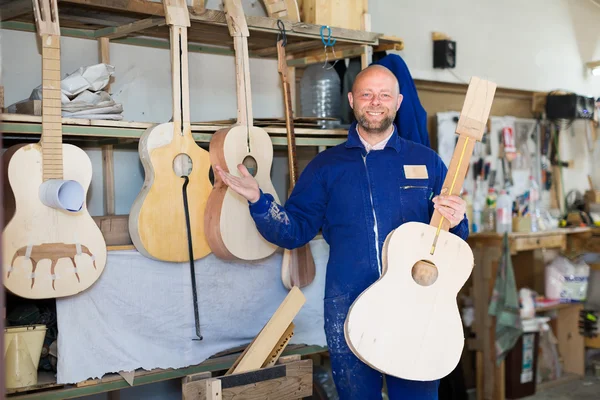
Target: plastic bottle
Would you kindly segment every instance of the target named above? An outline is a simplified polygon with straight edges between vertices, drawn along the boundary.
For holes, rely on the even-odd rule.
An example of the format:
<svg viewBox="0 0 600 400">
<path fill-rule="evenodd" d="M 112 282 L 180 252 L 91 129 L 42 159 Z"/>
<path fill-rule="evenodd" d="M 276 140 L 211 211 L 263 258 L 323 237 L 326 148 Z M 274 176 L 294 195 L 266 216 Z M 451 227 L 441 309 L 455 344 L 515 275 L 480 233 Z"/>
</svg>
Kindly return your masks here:
<svg viewBox="0 0 600 400">
<path fill-rule="evenodd" d="M 501 190 L 500 195 L 497 200 L 496 209 L 496 232 L 500 234 L 508 233 L 512 232 L 512 202 L 511 197 L 507 194 L 506 190 Z"/>
<path fill-rule="evenodd" d="M 539 227 L 538 220 L 540 216 L 539 206 L 540 192 L 537 183 L 532 175 L 530 175 L 529 180 L 529 203 L 528 208 L 530 216 L 531 224 L 531 232 L 535 232 L 539 231 Z"/>
<path fill-rule="evenodd" d="M 479 179 L 476 184 L 477 188 L 474 195 L 473 200 L 473 218 L 471 222 L 471 227 L 472 233 L 476 233 L 483 232 L 483 224 L 482 215 L 485 203 L 485 201 L 481 187 L 481 183 Z"/>
<path fill-rule="evenodd" d="M 486 207 L 483 213 L 484 229 L 485 232 L 496 232 L 496 193 L 494 188 L 488 188 L 488 194 L 486 198 Z"/>
</svg>

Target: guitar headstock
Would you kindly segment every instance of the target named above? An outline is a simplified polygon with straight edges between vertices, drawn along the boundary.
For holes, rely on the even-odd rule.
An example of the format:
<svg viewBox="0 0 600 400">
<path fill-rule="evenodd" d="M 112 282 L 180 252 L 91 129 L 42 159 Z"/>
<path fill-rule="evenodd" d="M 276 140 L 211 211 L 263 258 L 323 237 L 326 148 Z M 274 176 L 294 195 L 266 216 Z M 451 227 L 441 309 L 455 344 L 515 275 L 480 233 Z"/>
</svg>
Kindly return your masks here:
<svg viewBox="0 0 600 400">
<path fill-rule="evenodd" d="M 187 5 L 186 0 L 163 0 L 163 4 L 165 13 L 166 24 L 170 25 L 190 27 L 190 22 L 189 13 Z"/>
<path fill-rule="evenodd" d="M 224 12 L 225 10 L 228 28 L 231 36 L 234 37 L 236 36 L 247 37 L 249 36 L 249 32 L 244 12 L 240 0 L 223 0 Z"/>
<path fill-rule="evenodd" d="M 471 77 L 464 103 L 456 129 L 457 134 L 469 136 L 481 142 L 489 116 L 497 85 L 495 83 L 475 77 Z"/>
<path fill-rule="evenodd" d="M 282 76 L 285 81 L 287 81 L 287 69 L 288 69 L 285 50 L 283 46 L 283 40 L 279 40 L 277 43 L 278 61 L 278 71 Z"/>
<path fill-rule="evenodd" d="M 53 35 L 60 36 L 60 28 L 57 3 L 57 0 L 33 0 L 33 9 L 37 32 L 40 37 L 46 35 Z"/>
</svg>

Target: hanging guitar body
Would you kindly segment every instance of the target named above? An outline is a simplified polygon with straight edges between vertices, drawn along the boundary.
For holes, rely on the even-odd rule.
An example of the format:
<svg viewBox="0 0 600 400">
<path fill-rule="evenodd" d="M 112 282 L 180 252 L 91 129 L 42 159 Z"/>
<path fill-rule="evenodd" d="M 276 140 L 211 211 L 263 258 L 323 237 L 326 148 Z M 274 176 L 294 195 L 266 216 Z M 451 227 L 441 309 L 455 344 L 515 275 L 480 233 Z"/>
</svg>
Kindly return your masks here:
<svg viewBox="0 0 600 400">
<path fill-rule="evenodd" d="M 33 144 L 20 144 L 7 149 L 3 156 L 5 226 L 2 237 L 2 257 L 3 283 L 7 290 L 20 297 L 34 299 L 57 298 L 74 295 L 87 289 L 99 278 L 105 267 L 107 252 L 104 237 L 86 208 L 86 199 L 92 176 L 92 164 L 86 152 L 76 146 L 62 143 L 60 72 L 60 29 L 56 2 L 51 0 L 33 1 L 37 32 L 41 39 L 42 49 L 42 134 L 40 142 Z"/>
<path fill-rule="evenodd" d="M 255 223 L 249 213 L 247 200 L 229 188 L 221 179 L 219 174 L 215 174 L 214 188 L 207 203 L 206 233 L 212 250 L 217 257 L 224 259 L 258 260 L 269 256 L 277 250 L 277 246 L 267 241 L 257 230 Z M 275 201 L 279 201 L 270 177 L 273 158 L 272 142 L 267 132 L 260 128 L 238 125 L 232 127 L 219 130 L 212 137 L 209 149 L 211 163 L 222 167 L 225 171 L 237 176 L 242 176 L 237 167 L 239 163 L 246 165 L 250 173 L 253 174 L 263 192 L 274 196 Z M 248 152 L 248 137 L 250 141 L 250 148 L 257 150 Z"/>
<path fill-rule="evenodd" d="M 186 212 L 186 207 L 189 217 L 193 255 L 194 259 L 204 258 L 211 251 L 204 233 L 204 212 L 212 186 L 209 179 L 210 159 L 208 152 L 197 144 L 192 135 L 189 117 L 189 95 L 188 72 L 187 29 L 190 25 L 189 16 L 186 3 L 182 0 L 164 0 L 166 19 L 170 29 L 172 85 L 173 122 L 164 123 L 147 129 L 140 138 L 138 150 L 145 174 L 143 187 L 131 207 L 129 218 L 129 230 L 132 241 L 138 251 L 146 257 L 171 262 L 184 262 L 190 260 Z M 187 207 L 184 199 L 183 186 L 186 175 L 189 180 L 187 188 Z"/>
<path fill-rule="evenodd" d="M 273 158 L 273 146 L 269 135 L 264 129 L 253 126 L 249 62 L 247 39 L 249 33 L 240 0 L 224 0 L 223 4 L 227 15 L 227 22 L 229 31 L 234 40 L 238 111 L 236 124 L 231 127 L 222 129 L 213 134 L 209 147 L 210 158 L 213 168 L 218 165 L 225 171 L 236 176 L 241 177 L 237 165 L 244 164 L 257 181 L 262 191 L 271 194 L 277 203 L 279 200 L 270 177 Z M 222 259 L 258 260 L 272 255 L 279 247 L 265 240 L 258 230 L 249 212 L 248 201 L 228 187 L 220 178 L 219 174 L 215 174 L 215 182 L 206 209 L 205 230 L 210 247 L 215 255 Z"/>
<path fill-rule="evenodd" d="M 457 295 L 471 274 L 474 260 L 471 248 L 462 238 L 449 232 L 450 223 L 436 209 L 429 225 L 419 222 L 407 222 L 391 232 L 384 243 L 382 255 L 382 276 L 359 296 L 350 307 L 345 323 L 345 338 L 351 350 L 365 363 L 386 374 L 409 380 L 428 381 L 440 379 L 452 372 L 460 360 L 464 345 L 464 336 L 461 318 L 457 304 Z M 495 91 L 496 84 L 472 77 L 457 127 L 459 139 L 441 191 L 442 195 L 457 195 L 461 189 L 475 142 L 481 140 L 490 111 Z"/>
</svg>

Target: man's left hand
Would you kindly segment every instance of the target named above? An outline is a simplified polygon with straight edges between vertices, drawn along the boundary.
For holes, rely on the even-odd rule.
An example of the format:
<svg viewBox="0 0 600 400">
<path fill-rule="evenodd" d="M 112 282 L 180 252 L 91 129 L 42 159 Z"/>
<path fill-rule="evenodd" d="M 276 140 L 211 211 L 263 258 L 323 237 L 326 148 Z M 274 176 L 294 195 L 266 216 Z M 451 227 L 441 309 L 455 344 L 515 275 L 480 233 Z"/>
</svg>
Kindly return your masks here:
<svg viewBox="0 0 600 400">
<path fill-rule="evenodd" d="M 455 195 L 447 196 L 441 195 L 433 198 L 434 208 L 438 210 L 442 216 L 446 218 L 450 223 L 450 227 L 452 228 L 458 225 L 464 218 L 466 210 L 466 202 L 460 197 Z"/>
</svg>

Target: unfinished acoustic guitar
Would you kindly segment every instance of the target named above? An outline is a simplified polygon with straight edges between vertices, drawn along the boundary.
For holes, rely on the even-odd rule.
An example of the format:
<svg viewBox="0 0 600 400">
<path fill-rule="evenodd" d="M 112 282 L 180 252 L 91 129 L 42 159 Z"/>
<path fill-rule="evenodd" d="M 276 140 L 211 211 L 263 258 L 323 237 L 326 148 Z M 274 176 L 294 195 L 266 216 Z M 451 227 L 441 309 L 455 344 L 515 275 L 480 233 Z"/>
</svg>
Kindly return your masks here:
<svg viewBox="0 0 600 400">
<path fill-rule="evenodd" d="M 281 272 L 282 282 L 287 289 L 292 289 L 295 285 L 301 288 L 310 284 L 314 279 L 316 271 L 314 261 L 309 242 L 301 247 L 290 250 L 284 249 Z M 277 42 L 278 56 L 278 71 L 281 77 L 284 99 L 288 152 L 289 180 L 289 193 L 292 192 L 298 178 L 298 168 L 296 154 L 296 146 L 291 98 L 291 94 L 290 83 L 288 79 L 286 57 L 283 38 Z"/>
<path fill-rule="evenodd" d="M 271 194 L 278 203 L 279 199 L 271 181 L 270 175 L 273 159 L 273 144 L 268 134 L 264 129 L 253 126 L 248 48 L 247 41 L 249 33 L 240 0 L 224 0 L 227 22 L 230 34 L 234 40 L 238 111 L 236 124 L 231 127 L 219 130 L 212 137 L 209 149 L 213 170 L 216 164 L 231 175 L 241 176 L 237 166 L 243 163 L 257 181 L 263 192 Z M 207 238 L 213 253 L 221 259 L 257 260 L 271 255 L 279 248 L 262 237 L 250 215 L 247 200 L 229 188 L 221 179 L 219 174 L 215 174 L 215 183 L 207 205 L 205 223 Z"/>
<path fill-rule="evenodd" d="M 206 239 L 204 228 L 204 216 L 206 204 L 212 187 L 209 179 L 210 159 L 208 152 L 196 143 L 191 132 L 189 98 L 187 29 L 190 25 L 189 13 L 185 0 L 163 0 L 166 21 L 170 29 L 170 36 L 173 116 L 172 122 L 160 124 L 147 129 L 140 138 L 139 147 L 140 160 L 144 168 L 145 176 L 143 187 L 132 205 L 129 218 L 129 230 L 132 241 L 138 251 L 146 257 L 171 262 L 183 262 L 202 258 L 209 254 L 211 250 Z"/>
<path fill-rule="evenodd" d="M 3 283 L 8 290 L 17 296 L 34 299 L 57 298 L 76 294 L 90 287 L 101 275 L 105 267 L 107 251 L 103 235 L 87 210 L 86 197 L 92 177 L 92 163 L 86 153 L 77 146 L 62 143 L 60 60 L 60 30 L 56 0 L 32 0 L 37 32 L 41 41 L 42 57 L 42 132 L 40 143 L 12 146 L 3 154 L 4 193 L 5 225 L 2 238 Z"/>
<path fill-rule="evenodd" d="M 408 222 L 393 230 L 386 238 L 383 249 L 383 272 L 381 277 L 361 294 L 350 307 L 345 323 L 345 335 L 347 343 L 356 356 L 372 367 L 386 374 L 410 380 L 427 381 L 439 379 L 451 373 L 458 363 L 464 346 L 464 337 L 462 323 L 457 303 L 457 294 L 471 274 L 474 260 L 472 251 L 468 244 L 458 236 L 449 232 L 449 222 L 436 211 L 428 225 L 418 222 Z M 493 83 L 473 77 L 470 82 L 456 131 L 459 138 L 440 194 L 456 195 L 460 192 L 476 141 L 481 140 L 490 111 L 496 87 Z M 426 283 L 412 277 L 414 270 L 422 268 L 423 264 L 436 271 L 436 279 Z M 383 315 L 382 310 L 391 311 Z"/>
</svg>

